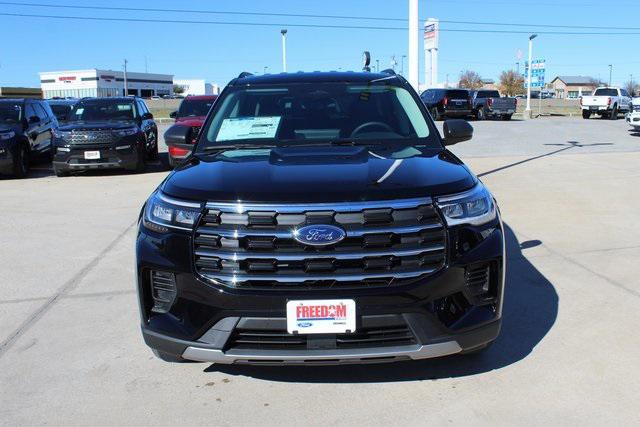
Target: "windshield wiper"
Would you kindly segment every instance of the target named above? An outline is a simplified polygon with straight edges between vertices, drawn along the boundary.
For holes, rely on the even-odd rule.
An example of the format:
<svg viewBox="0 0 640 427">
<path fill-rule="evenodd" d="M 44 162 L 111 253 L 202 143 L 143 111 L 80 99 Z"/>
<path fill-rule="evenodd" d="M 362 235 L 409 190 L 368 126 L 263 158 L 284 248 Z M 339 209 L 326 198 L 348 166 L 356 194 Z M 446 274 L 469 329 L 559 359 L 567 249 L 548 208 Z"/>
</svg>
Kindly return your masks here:
<svg viewBox="0 0 640 427">
<path fill-rule="evenodd" d="M 272 144 L 266 144 L 244 143 L 238 144 L 216 145 L 210 145 L 202 148 L 201 151 L 206 153 L 211 152 L 215 152 L 229 150 L 248 149 L 264 149 L 277 148 L 277 146 Z"/>
</svg>

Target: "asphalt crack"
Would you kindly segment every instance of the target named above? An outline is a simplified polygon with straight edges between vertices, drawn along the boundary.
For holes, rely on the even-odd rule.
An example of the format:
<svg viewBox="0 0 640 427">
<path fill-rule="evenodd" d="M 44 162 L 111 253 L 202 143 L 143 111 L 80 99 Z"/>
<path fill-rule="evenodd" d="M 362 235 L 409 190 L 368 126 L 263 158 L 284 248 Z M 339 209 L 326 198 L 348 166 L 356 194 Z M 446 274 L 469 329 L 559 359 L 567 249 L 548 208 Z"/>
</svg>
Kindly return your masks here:
<svg viewBox="0 0 640 427">
<path fill-rule="evenodd" d="M 0 343 L 0 358 L 14 345 L 16 341 L 32 327 L 64 296 L 76 288 L 81 282 L 100 262 L 126 235 L 137 222 L 137 220 L 128 226 L 98 254 L 93 258 L 80 270 L 66 282 L 50 297 L 11 333 L 7 338 Z"/>
</svg>

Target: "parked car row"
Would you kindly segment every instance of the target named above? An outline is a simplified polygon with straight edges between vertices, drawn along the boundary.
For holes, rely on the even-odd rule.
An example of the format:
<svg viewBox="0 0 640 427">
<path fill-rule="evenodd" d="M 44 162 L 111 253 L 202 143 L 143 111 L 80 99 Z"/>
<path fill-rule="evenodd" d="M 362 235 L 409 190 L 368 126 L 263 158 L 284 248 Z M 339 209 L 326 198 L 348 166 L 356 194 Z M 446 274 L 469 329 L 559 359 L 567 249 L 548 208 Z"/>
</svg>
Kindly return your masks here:
<svg viewBox="0 0 640 427">
<path fill-rule="evenodd" d="M 84 98 L 80 100 L 58 100 L 0 99 L 0 173 L 23 178 L 28 172 L 31 161 L 38 158 L 51 161 L 56 176 L 64 176 L 74 172 L 95 169 L 123 169 L 141 172 L 146 169 L 147 160 L 158 158 L 158 129 L 153 117 L 143 100 L 135 97 L 117 98 Z"/>
<path fill-rule="evenodd" d="M 517 102 L 516 98 L 506 97 L 502 97 L 497 90 L 441 89 L 436 88 L 425 90 L 421 95 L 421 99 L 428 109 L 435 121 L 450 117 L 459 117 L 463 118 L 472 117 L 478 120 L 484 120 L 490 118 L 510 120 L 516 111 L 517 106 Z"/>
</svg>

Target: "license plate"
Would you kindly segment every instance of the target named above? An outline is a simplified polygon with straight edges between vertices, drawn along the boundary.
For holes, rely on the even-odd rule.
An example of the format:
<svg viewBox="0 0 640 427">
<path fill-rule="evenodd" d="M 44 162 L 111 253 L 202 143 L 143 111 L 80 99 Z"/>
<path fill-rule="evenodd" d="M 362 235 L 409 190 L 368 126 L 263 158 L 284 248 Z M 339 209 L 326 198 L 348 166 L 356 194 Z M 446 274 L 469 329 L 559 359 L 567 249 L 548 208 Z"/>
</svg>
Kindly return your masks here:
<svg viewBox="0 0 640 427">
<path fill-rule="evenodd" d="M 85 151 L 84 154 L 84 158 L 88 160 L 100 159 L 101 157 L 100 155 L 100 151 Z"/>
<path fill-rule="evenodd" d="M 591 105 L 590 110 L 596 111 L 600 108 L 596 106 L 592 106 Z"/>
<path fill-rule="evenodd" d="M 287 314 L 287 329 L 290 334 L 330 334 L 351 333 L 356 331 L 356 306 L 354 300 L 299 300 L 297 301 L 288 301 L 286 306 Z"/>
</svg>

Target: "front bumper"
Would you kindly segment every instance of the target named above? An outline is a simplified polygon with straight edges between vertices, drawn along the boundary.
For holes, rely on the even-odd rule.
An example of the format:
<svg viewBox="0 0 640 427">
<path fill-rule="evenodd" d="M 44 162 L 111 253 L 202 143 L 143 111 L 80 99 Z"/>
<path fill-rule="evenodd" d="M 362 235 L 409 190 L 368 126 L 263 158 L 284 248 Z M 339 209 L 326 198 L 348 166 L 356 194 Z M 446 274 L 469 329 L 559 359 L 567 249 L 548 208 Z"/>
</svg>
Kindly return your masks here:
<svg viewBox="0 0 640 427">
<path fill-rule="evenodd" d="M 68 172 L 96 169 L 120 169 L 135 170 L 138 161 L 140 150 L 138 144 L 137 137 L 127 137 L 107 145 L 103 144 L 95 144 L 69 145 L 62 147 L 57 147 L 53 160 L 53 166 L 56 170 Z M 100 153 L 98 159 L 85 159 L 85 152 L 96 152 Z"/>
<path fill-rule="evenodd" d="M 307 289 L 263 290 L 231 288 L 206 282 L 196 275 L 191 257 L 192 236 L 189 232 L 158 234 L 140 226 L 137 241 L 137 277 L 143 336 L 148 346 L 158 351 L 191 360 L 214 363 L 287 364 L 316 364 L 371 363 L 439 357 L 480 348 L 496 339 L 500 330 L 504 288 L 504 233 L 500 220 L 481 226 L 460 226 L 449 229 L 450 249 L 447 265 L 437 273 L 410 283 L 391 287 L 366 287 L 354 289 Z M 237 345 L 237 334 L 248 329 L 280 334 L 286 338 L 294 337 L 286 332 L 286 305 L 288 301 L 310 299 L 354 299 L 357 309 L 356 332 L 387 321 L 405 325 L 413 339 L 396 344 L 390 342 L 382 346 L 360 346 L 356 348 L 342 348 L 335 343 L 349 335 L 307 335 L 305 341 L 295 348 Z M 165 313 L 154 312 L 151 294 L 150 270 L 174 273 L 177 295 L 170 310 Z M 491 292 L 494 297 L 490 303 L 467 296 L 466 272 L 469 267 L 483 263 L 491 264 Z M 452 302 L 458 298 L 468 301 L 461 306 Z"/>
<path fill-rule="evenodd" d="M 10 144 L 4 143 L 6 144 L 0 144 L 0 174 L 13 174 L 13 168 L 14 156 L 13 149 Z"/>
<path fill-rule="evenodd" d="M 632 113 L 628 113 L 625 117 L 626 120 L 628 124 L 636 129 L 640 129 L 640 112 L 637 111 Z"/>
</svg>

